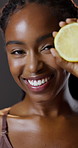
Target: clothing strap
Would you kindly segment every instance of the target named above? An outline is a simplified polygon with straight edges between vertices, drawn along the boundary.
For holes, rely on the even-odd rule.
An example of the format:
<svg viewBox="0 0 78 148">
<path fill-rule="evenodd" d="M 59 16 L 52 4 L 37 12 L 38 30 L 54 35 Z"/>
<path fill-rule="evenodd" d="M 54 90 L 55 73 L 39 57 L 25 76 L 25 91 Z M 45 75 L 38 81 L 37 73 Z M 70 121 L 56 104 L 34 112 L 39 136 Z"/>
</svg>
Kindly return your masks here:
<svg viewBox="0 0 78 148">
<path fill-rule="evenodd" d="M 4 147 L 7 148 L 13 148 L 13 147 L 8 136 L 8 129 L 7 118 L 7 114 L 6 114 L 2 116 L 2 137 L 1 138 L 2 148 Z M 0 148 L 1 148 L 1 147 L 0 146 Z"/>
<path fill-rule="evenodd" d="M 7 125 L 7 115 L 8 114 L 2 116 L 2 135 L 6 134 L 8 132 Z"/>
</svg>

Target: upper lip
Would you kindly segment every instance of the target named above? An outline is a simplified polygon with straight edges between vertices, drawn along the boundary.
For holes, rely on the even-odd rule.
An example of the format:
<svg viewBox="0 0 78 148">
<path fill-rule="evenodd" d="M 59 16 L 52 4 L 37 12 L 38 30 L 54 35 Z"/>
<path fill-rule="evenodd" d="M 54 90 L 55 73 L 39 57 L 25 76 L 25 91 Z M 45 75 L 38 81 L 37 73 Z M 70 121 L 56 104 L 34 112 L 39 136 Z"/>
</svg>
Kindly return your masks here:
<svg viewBox="0 0 78 148">
<path fill-rule="evenodd" d="M 38 80 L 43 79 L 49 77 L 54 76 L 54 73 L 50 73 L 48 74 L 37 76 L 33 76 L 26 78 L 23 77 L 24 80 Z"/>
</svg>

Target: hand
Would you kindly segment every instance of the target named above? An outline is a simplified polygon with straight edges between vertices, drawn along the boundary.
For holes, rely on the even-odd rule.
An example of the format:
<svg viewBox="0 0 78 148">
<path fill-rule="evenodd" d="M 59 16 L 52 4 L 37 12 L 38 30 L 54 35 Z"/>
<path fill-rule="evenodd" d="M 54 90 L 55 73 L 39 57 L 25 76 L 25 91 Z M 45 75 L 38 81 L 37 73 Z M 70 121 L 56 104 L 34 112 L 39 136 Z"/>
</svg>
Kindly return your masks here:
<svg viewBox="0 0 78 148">
<path fill-rule="evenodd" d="M 58 66 L 59 65 L 61 68 L 66 69 L 66 71 L 70 72 L 71 73 L 75 76 L 78 77 L 78 62 L 69 62 L 60 57 L 60 56 L 56 50 L 54 49 L 56 48 L 52 48 L 51 51 L 52 54 L 55 59 L 55 60 Z M 59 24 L 59 25 L 61 28 L 66 25 L 74 22 L 78 22 L 78 19 L 75 18 L 71 19 L 68 18 L 68 20 L 67 18 L 65 22 L 61 21 Z M 54 39 L 55 37 L 57 33 L 57 32 L 54 31 L 53 34 Z"/>
</svg>

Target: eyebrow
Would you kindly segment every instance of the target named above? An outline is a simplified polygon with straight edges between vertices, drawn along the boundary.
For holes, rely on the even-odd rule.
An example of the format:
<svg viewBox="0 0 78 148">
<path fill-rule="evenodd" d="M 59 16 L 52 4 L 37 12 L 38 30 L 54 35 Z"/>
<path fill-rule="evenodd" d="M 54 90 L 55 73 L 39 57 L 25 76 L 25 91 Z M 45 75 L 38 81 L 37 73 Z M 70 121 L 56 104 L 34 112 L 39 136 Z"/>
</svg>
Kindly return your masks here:
<svg viewBox="0 0 78 148">
<path fill-rule="evenodd" d="M 45 35 L 44 35 L 40 37 L 35 41 L 40 42 L 41 42 L 41 41 L 46 39 L 50 37 L 52 37 L 52 33 L 50 33 Z"/>
<path fill-rule="evenodd" d="M 7 45 L 16 44 L 25 45 L 25 43 L 20 41 L 14 40 L 13 41 L 9 41 L 6 43 L 6 47 Z"/>
<path fill-rule="evenodd" d="M 14 44 L 25 45 L 25 43 L 21 41 L 15 40 L 11 41 L 6 42 L 6 46 L 9 45 Z M 50 33 L 45 35 L 44 35 L 40 37 L 35 41 L 37 42 L 41 42 L 41 41 L 46 39 L 50 37 L 52 37 L 52 33 Z"/>
</svg>

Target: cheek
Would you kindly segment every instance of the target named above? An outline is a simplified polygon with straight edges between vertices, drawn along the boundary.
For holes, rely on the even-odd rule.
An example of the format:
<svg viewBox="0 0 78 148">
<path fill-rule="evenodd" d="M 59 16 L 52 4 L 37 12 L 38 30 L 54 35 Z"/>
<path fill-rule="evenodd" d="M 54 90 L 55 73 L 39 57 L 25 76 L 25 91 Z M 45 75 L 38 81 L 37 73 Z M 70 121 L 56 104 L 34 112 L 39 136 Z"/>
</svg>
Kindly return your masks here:
<svg viewBox="0 0 78 148">
<path fill-rule="evenodd" d="M 56 79 L 57 83 L 58 85 L 58 83 L 63 84 L 63 82 L 65 82 L 67 78 L 68 80 L 69 74 L 66 70 L 65 70 L 61 68 L 61 67 L 57 65 L 55 59 L 52 55 L 53 54 L 47 54 L 47 55 L 43 57 L 44 61 L 50 68 L 54 68 L 56 70 L 57 76 L 57 81 Z"/>
<path fill-rule="evenodd" d="M 45 64 L 46 63 L 49 67 L 50 65 L 50 69 L 51 67 L 57 70 L 61 69 L 56 63 L 55 58 L 51 55 L 53 54 L 47 54 L 42 56 L 44 57 L 42 58 Z"/>
<path fill-rule="evenodd" d="M 20 75 L 22 72 L 23 66 L 22 61 L 16 59 L 16 60 L 8 57 L 8 60 L 10 71 L 13 77 L 14 77 L 18 76 L 16 77 L 20 76 Z"/>
<path fill-rule="evenodd" d="M 53 58 L 52 54 L 47 54 L 47 55 L 43 57 L 44 61 L 50 68 L 54 68 L 57 72 L 57 79 L 61 79 L 62 81 L 66 79 L 67 79 L 67 78 L 69 75 L 69 73 L 58 65 L 57 64 L 54 57 Z"/>
</svg>

